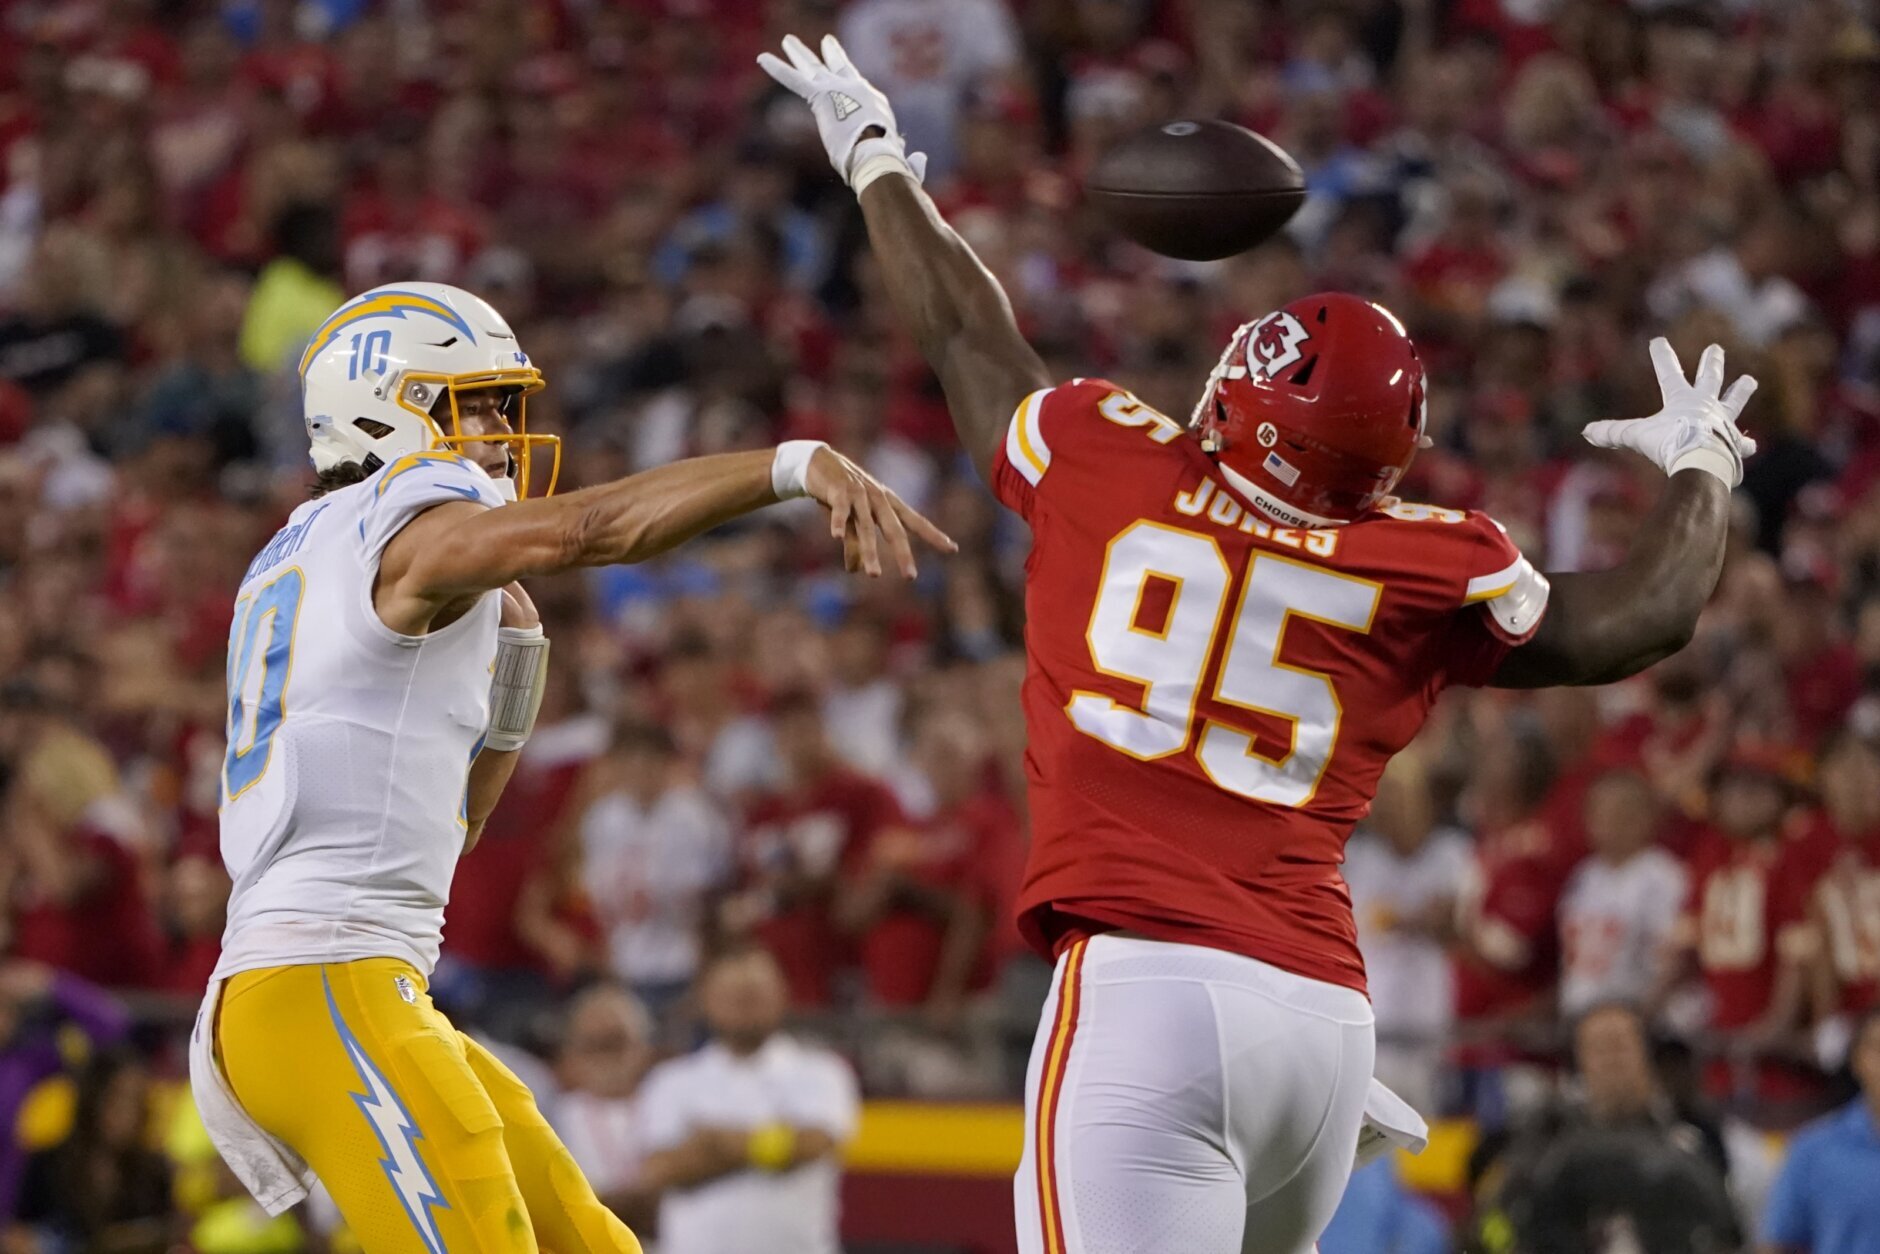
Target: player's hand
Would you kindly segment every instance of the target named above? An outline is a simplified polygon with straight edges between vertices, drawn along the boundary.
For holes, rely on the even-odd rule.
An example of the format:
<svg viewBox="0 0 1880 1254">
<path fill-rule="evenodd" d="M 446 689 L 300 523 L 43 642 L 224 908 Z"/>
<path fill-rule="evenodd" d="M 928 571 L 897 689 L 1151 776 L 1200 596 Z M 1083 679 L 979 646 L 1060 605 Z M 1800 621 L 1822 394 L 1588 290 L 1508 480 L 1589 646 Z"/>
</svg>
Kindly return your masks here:
<svg viewBox="0 0 1880 1254">
<path fill-rule="evenodd" d="M 917 572 L 909 531 L 940 553 L 957 553 L 958 546 L 947 535 L 850 460 L 826 446 L 818 449 L 811 459 L 805 479 L 806 493 L 830 510 L 831 535 L 844 542 L 845 569 L 880 576 L 885 545 L 887 557 L 905 578 L 914 578 Z"/>
<path fill-rule="evenodd" d="M 1705 348 L 1693 380 L 1687 380 L 1674 350 L 1661 336 L 1651 341 L 1650 352 L 1664 399 L 1662 410 L 1646 419 L 1597 421 L 1584 428 L 1584 439 L 1600 448 L 1628 448 L 1642 454 L 1670 475 L 1681 469 L 1702 469 L 1716 476 L 1732 489 L 1741 482 L 1743 459 L 1755 452 L 1756 444 L 1735 425 L 1758 383 L 1752 376 L 1742 375 L 1724 392 L 1724 351 L 1716 344 Z"/>
<path fill-rule="evenodd" d="M 926 159 L 924 153 L 907 154 L 888 99 L 854 67 L 834 35 L 824 36 L 820 57 L 793 34 L 783 39 L 782 49 L 788 61 L 768 52 L 758 55 L 758 65 L 776 81 L 808 102 L 829 158 L 838 175 L 850 184 L 862 158 L 890 154 L 902 158 L 918 182 L 924 178 Z"/>
<path fill-rule="evenodd" d="M 534 628 L 542 626 L 540 616 L 530 597 L 519 582 L 512 582 L 501 590 L 502 608 L 499 626 L 509 628 Z"/>
</svg>

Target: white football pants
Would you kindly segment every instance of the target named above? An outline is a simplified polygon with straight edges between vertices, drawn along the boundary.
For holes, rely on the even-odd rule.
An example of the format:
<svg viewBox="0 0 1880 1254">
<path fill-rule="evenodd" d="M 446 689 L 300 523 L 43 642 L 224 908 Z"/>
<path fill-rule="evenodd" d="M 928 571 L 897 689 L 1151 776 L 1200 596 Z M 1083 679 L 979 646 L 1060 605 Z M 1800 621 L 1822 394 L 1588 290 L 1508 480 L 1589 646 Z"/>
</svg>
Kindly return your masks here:
<svg viewBox="0 0 1880 1254">
<path fill-rule="evenodd" d="M 1032 1051 L 1026 1086 L 1027 1132 L 1015 1190 L 1019 1254 L 1307 1254 L 1337 1208 L 1352 1166 L 1372 1075 L 1375 1045 L 1371 1006 L 1358 991 L 1292 974 L 1256 960 L 1217 949 L 1101 934 L 1070 947 L 1060 959 Z"/>
</svg>

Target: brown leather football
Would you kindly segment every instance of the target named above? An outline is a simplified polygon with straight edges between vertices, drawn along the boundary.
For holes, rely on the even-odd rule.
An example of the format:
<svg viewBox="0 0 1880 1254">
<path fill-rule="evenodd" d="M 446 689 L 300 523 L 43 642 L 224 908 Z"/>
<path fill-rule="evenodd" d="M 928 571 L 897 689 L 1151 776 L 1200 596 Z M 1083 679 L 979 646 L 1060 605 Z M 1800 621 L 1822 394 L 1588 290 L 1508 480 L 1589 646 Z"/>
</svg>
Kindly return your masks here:
<svg viewBox="0 0 1880 1254">
<path fill-rule="evenodd" d="M 1224 121 L 1195 119 L 1164 122 L 1122 140 L 1101 156 L 1085 181 L 1085 193 L 1107 221 L 1126 236 L 1154 252 L 1185 260 L 1214 260 L 1247 251 L 1279 232 L 1302 204 L 1306 195 L 1300 167 L 1281 148 L 1257 133 Z"/>
</svg>

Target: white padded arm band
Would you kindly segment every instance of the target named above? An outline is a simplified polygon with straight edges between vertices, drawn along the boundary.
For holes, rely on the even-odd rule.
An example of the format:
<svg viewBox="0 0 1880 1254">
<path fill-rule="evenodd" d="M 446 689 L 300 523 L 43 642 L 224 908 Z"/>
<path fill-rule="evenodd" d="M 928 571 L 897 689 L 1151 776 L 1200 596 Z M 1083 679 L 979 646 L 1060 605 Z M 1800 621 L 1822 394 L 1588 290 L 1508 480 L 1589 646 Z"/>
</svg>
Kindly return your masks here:
<svg viewBox="0 0 1880 1254">
<path fill-rule="evenodd" d="M 491 715 L 484 748 L 501 751 L 518 750 L 525 744 L 531 734 L 544 693 L 550 643 L 540 626 L 529 628 L 500 627 L 491 688 Z"/>
<path fill-rule="evenodd" d="M 771 474 L 773 491 L 780 500 L 791 500 L 807 495 L 806 478 L 810 463 L 815 453 L 827 445 L 821 440 L 792 440 L 779 445 L 774 455 Z"/>
</svg>

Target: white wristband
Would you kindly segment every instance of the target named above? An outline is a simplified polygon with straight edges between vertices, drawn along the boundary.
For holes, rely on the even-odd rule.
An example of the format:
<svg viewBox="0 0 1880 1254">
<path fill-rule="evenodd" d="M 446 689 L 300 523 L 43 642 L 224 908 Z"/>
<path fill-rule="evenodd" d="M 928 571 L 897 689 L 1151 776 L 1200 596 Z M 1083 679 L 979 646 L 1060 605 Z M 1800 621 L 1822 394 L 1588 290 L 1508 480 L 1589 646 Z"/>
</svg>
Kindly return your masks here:
<svg viewBox="0 0 1880 1254">
<path fill-rule="evenodd" d="M 898 138 L 872 137 L 857 144 L 850 157 L 848 182 L 858 198 L 872 182 L 887 174 L 900 173 L 918 182 L 913 170 L 905 155 L 905 143 Z"/>
<path fill-rule="evenodd" d="M 1684 469 L 1699 470 L 1717 477 L 1728 488 L 1733 489 L 1741 483 L 1742 471 L 1741 459 L 1711 443 L 1706 442 L 1682 454 L 1671 463 L 1667 473 L 1672 476 Z"/>
<path fill-rule="evenodd" d="M 825 442 L 812 440 L 792 440 L 777 446 L 771 470 L 772 489 L 780 501 L 807 496 L 806 478 L 809 465 L 815 453 L 826 446 Z"/>
<path fill-rule="evenodd" d="M 510 751 L 522 748 L 532 732 L 545 688 L 550 643 L 539 625 L 531 628 L 499 627 L 497 651 L 493 667 L 490 703 L 492 712 L 483 747 L 491 750 Z"/>
</svg>

